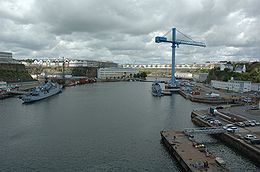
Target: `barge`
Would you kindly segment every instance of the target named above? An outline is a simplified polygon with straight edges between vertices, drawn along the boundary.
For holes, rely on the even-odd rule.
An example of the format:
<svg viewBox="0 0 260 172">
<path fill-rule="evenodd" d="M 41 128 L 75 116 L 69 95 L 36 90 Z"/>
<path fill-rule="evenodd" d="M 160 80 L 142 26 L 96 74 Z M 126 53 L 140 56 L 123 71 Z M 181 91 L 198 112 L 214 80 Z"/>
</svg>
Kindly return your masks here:
<svg viewBox="0 0 260 172">
<path fill-rule="evenodd" d="M 208 171 L 206 172 L 220 171 L 224 172 L 229 171 L 224 165 L 219 163 L 219 159 L 222 159 L 220 158 L 215 156 L 206 150 L 203 144 L 196 143 L 190 136 L 185 135 L 185 133 L 180 131 L 161 131 L 161 136 L 163 144 L 165 145 L 169 152 L 178 162 L 185 171 L 194 172 L 199 172 Z"/>
</svg>

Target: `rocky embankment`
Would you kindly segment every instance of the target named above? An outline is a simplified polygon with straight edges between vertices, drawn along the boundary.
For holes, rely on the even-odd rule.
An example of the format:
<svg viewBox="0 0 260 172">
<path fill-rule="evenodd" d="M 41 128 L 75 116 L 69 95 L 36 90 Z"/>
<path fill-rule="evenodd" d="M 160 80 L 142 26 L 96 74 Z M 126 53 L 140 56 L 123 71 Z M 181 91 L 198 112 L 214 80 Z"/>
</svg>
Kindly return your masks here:
<svg viewBox="0 0 260 172">
<path fill-rule="evenodd" d="M 33 79 L 29 73 L 28 73 L 23 64 L 8 64 L 0 63 L 0 81 L 12 82 L 27 81 L 32 81 Z"/>
</svg>

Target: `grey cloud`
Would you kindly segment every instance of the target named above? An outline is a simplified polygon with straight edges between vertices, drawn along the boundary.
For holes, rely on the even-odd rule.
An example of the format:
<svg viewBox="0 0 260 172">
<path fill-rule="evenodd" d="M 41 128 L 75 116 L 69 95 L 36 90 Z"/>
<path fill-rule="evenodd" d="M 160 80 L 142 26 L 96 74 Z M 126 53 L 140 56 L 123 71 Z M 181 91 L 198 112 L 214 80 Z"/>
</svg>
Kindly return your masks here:
<svg viewBox="0 0 260 172">
<path fill-rule="evenodd" d="M 43 22 L 45 22 L 51 25 L 51 31 L 58 34 L 69 34 L 73 32 L 86 32 L 95 33 L 104 31 L 125 32 L 136 34 L 140 33 L 144 33 L 145 28 L 151 30 L 149 26 L 149 21 L 153 20 L 153 18 L 143 18 L 151 14 L 147 14 L 134 3 L 128 0 L 121 1 L 119 2 L 114 0 L 103 2 L 105 1 L 95 0 L 97 1 L 91 0 L 87 1 L 83 0 L 77 1 L 69 1 L 65 2 L 60 0 L 56 1 L 52 0 L 46 1 L 36 1 L 35 6 L 39 7 L 35 12 L 39 19 Z"/>
<path fill-rule="evenodd" d="M 176 63 L 185 63 L 204 62 L 210 60 L 232 59 L 259 58 L 260 28 L 259 20 L 260 12 L 258 9 L 260 2 L 256 0 L 195 0 L 167 0 L 163 1 L 155 0 L 145 0 L 141 1 L 133 0 L 112 0 L 108 1 L 100 0 L 47 0 L 43 1 L 35 0 L 10 0 L 12 1 L 1 0 L 0 5 L 7 8 L 0 8 L 0 43 L 2 51 L 6 50 L 15 52 L 15 57 L 53 57 L 66 56 L 74 58 L 80 58 L 106 60 L 113 60 L 120 63 L 169 63 L 171 60 L 171 49 L 170 44 L 154 44 L 154 36 L 165 33 L 174 26 L 178 29 L 195 39 L 201 40 L 205 40 L 208 46 L 205 48 L 186 46 L 181 46 L 176 51 Z M 179 33 L 178 38 L 182 38 Z"/>
</svg>

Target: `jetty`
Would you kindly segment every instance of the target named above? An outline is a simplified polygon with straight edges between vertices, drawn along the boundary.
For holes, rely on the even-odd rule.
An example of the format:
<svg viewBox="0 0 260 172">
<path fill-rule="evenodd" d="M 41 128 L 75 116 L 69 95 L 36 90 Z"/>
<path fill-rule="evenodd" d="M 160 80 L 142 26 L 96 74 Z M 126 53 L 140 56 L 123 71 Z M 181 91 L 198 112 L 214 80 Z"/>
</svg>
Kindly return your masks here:
<svg viewBox="0 0 260 172">
<path fill-rule="evenodd" d="M 196 172 L 201 172 L 205 171 L 210 172 L 216 171 L 225 172 L 229 170 L 225 167 L 224 162 L 221 157 L 216 157 L 207 150 L 204 145 L 193 140 L 191 135 L 187 135 L 182 131 L 162 131 L 160 132 L 163 144 L 164 144 L 169 152 L 178 162 L 183 169 L 183 170 L 187 171 Z"/>
<path fill-rule="evenodd" d="M 248 139 L 247 141 L 245 135 L 250 134 L 252 134 L 258 137 L 260 137 L 260 126 L 243 126 L 239 127 L 238 125 L 241 123 L 245 123 L 251 120 L 242 116 L 228 113 L 225 113 L 212 108 L 209 109 L 201 110 L 193 110 L 191 114 L 191 119 L 194 124 L 200 127 L 216 127 L 213 121 L 218 121 L 217 125 L 221 124 L 223 129 L 224 128 L 228 126 L 236 126 L 234 130 L 229 129 L 228 131 L 226 128 L 226 132 L 219 132 L 219 134 L 215 134 L 213 137 L 217 138 L 228 146 L 239 151 L 241 154 L 250 159 L 254 162 L 259 165 L 260 161 L 260 144 L 258 143 L 251 143 Z"/>
</svg>

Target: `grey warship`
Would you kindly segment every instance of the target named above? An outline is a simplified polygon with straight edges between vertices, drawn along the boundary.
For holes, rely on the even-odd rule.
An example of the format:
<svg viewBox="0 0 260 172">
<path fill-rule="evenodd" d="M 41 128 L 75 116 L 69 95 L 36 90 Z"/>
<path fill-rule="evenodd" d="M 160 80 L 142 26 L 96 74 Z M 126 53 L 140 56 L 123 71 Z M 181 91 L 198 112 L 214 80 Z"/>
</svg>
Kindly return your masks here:
<svg viewBox="0 0 260 172">
<path fill-rule="evenodd" d="M 152 85 L 152 95 L 156 97 L 161 97 L 162 95 L 162 90 L 160 85 L 158 81 L 154 81 Z"/>
<path fill-rule="evenodd" d="M 24 103 L 29 103 L 41 100 L 49 97 L 59 93 L 62 91 L 62 86 L 57 83 L 54 83 L 50 81 L 45 81 L 45 82 L 42 86 L 36 87 L 29 93 L 25 94 L 20 97 L 21 99 Z"/>
</svg>

